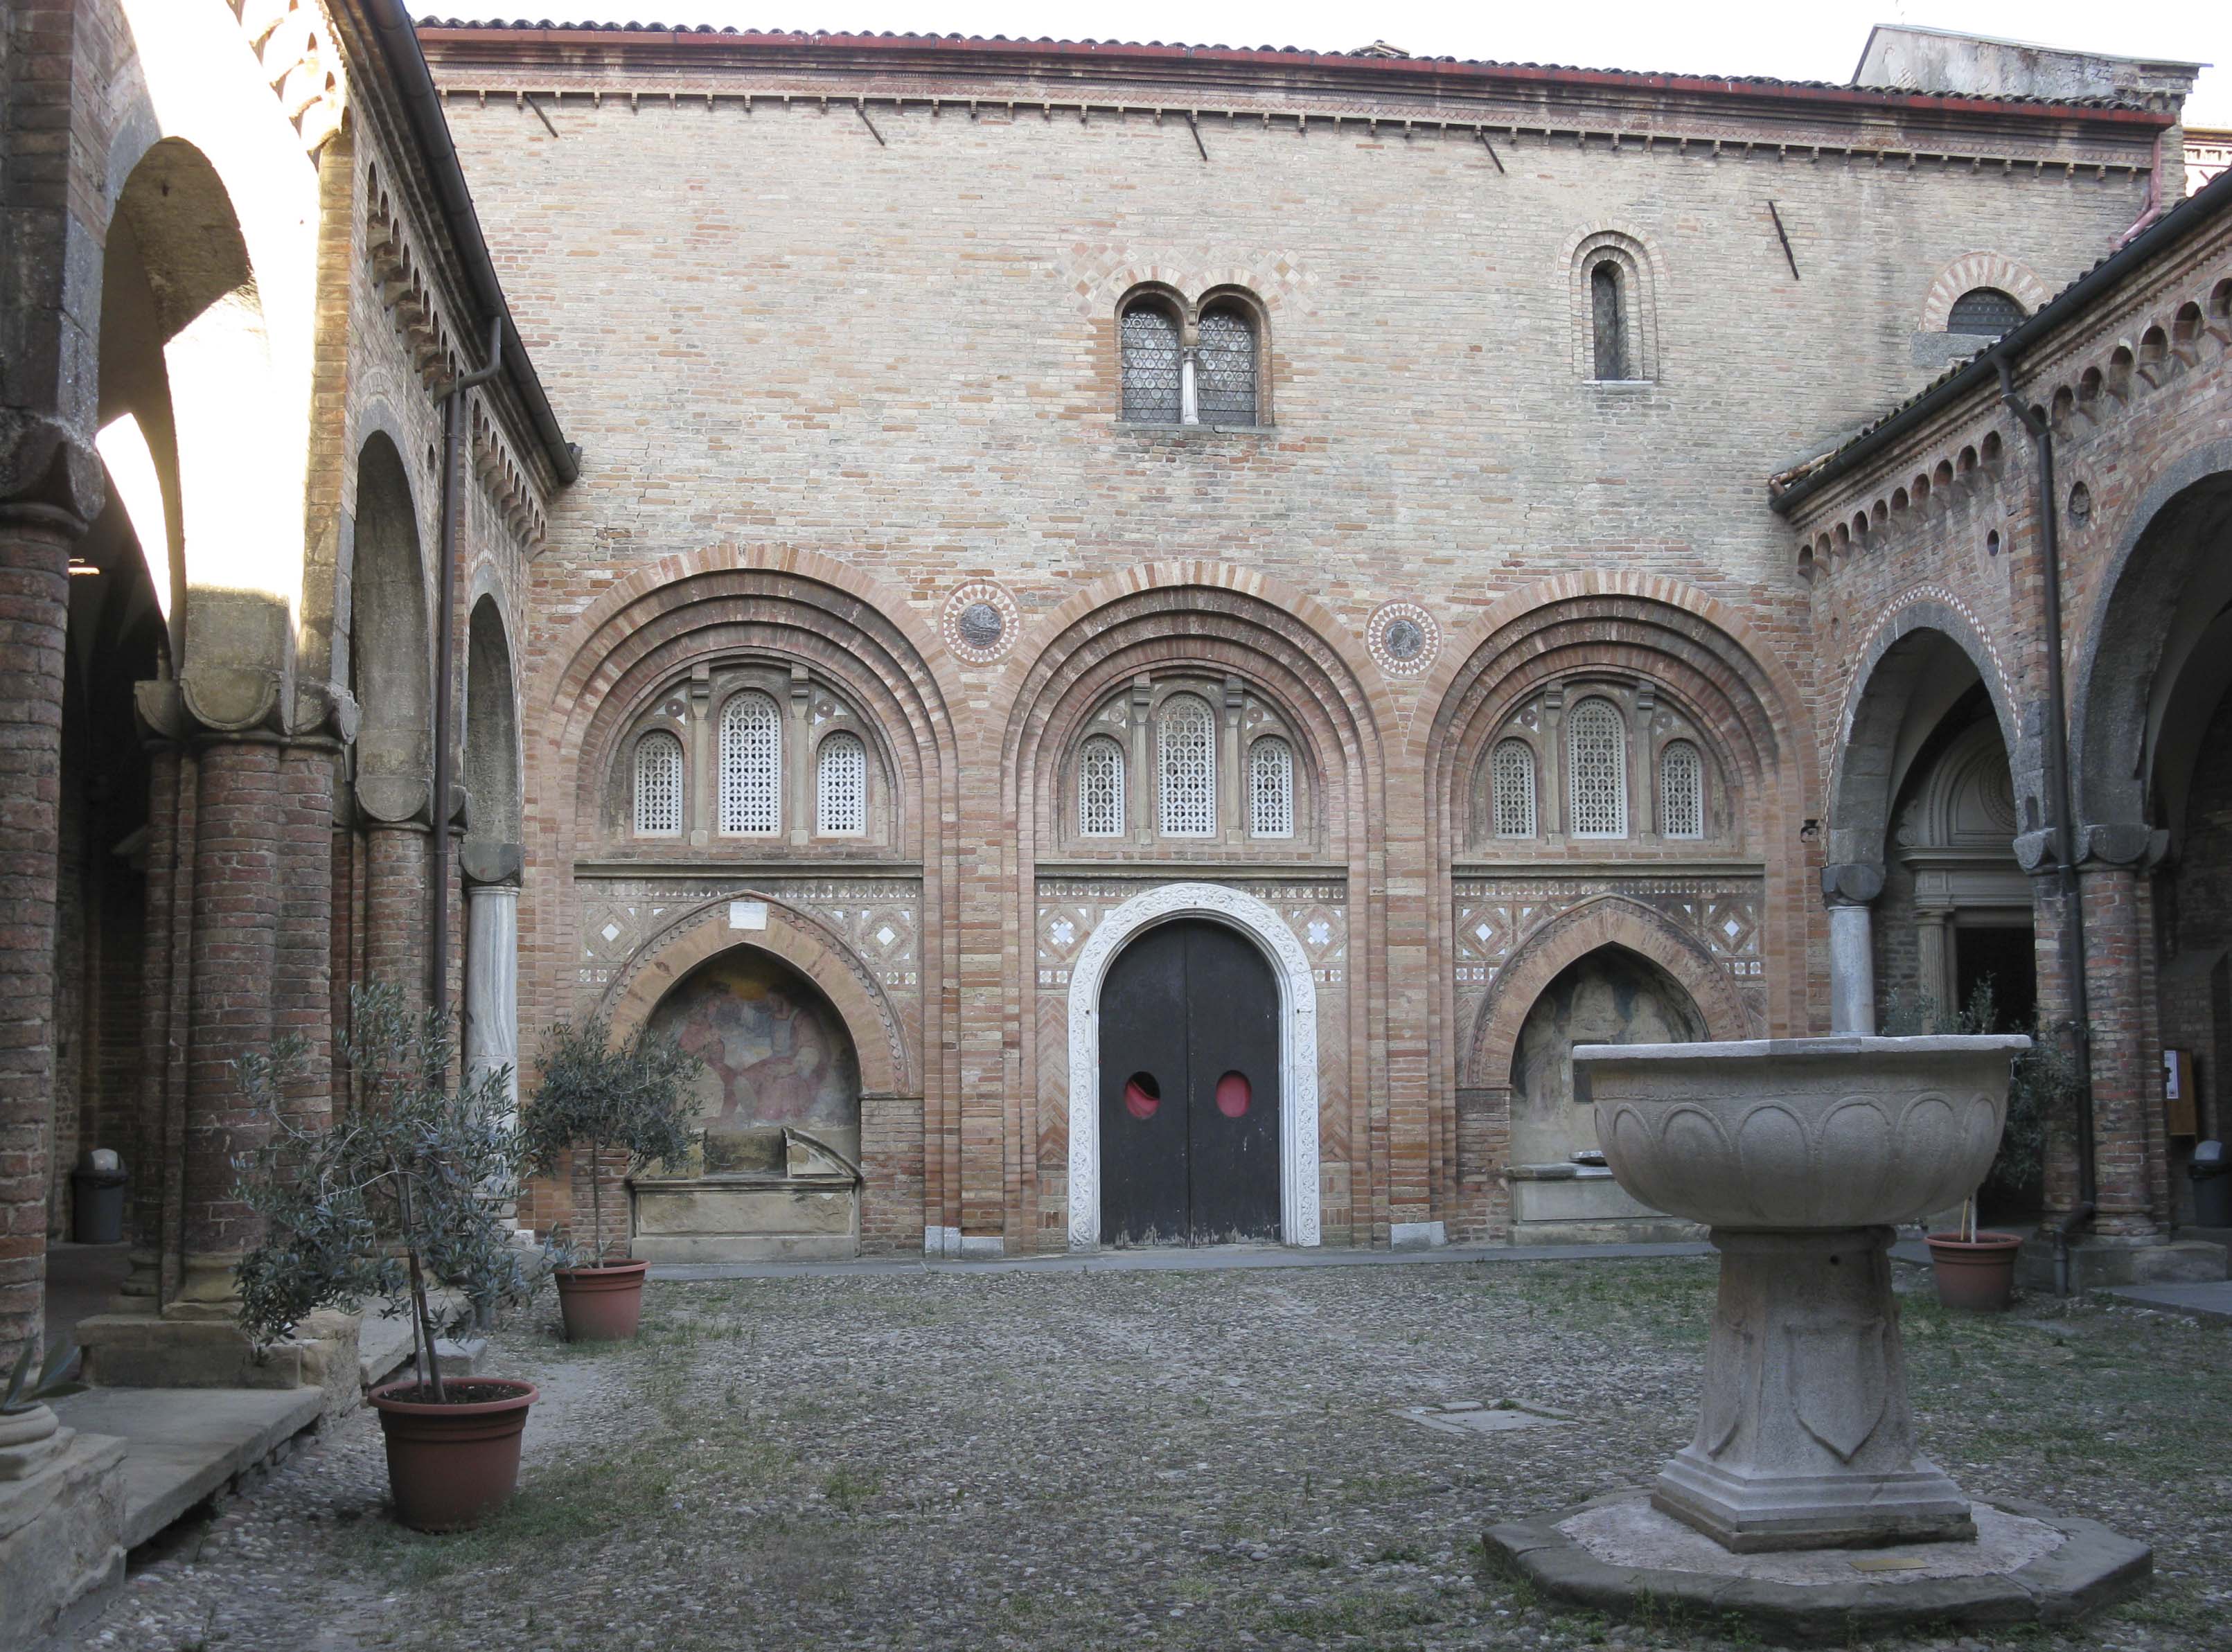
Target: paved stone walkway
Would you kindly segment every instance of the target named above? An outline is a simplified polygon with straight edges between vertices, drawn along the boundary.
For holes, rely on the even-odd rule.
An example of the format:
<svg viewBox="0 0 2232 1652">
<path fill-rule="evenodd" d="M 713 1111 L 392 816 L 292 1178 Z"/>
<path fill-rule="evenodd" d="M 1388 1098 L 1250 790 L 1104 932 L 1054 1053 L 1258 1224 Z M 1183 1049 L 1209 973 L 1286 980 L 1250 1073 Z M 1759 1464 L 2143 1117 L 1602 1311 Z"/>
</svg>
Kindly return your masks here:
<svg viewBox="0 0 2232 1652">
<path fill-rule="evenodd" d="M 1553 1612 L 1480 1567 L 1478 1534 L 1491 1521 L 1560 1507 L 1645 1475 L 1686 1437 L 1711 1299 L 1710 1261 L 1660 1260 L 1209 1271 L 963 1272 L 654 1284 L 646 1338 L 633 1348 L 571 1349 L 556 1340 L 548 1302 L 499 1333 L 491 1369 L 541 1383 L 522 1495 L 500 1520 L 467 1538 L 425 1539 L 387 1523 L 376 1422 L 360 1412 L 282 1467 L 255 1496 L 182 1534 L 82 1642 L 121 1652 L 356 1652 L 360 1649 L 904 1649 L 1734 1647 L 1714 1623 L 1614 1624 Z M 2004 1319 L 1952 1319 L 1917 1295 L 1906 1313 L 1921 1426 L 1929 1446 L 1963 1482 L 2090 1515 L 2157 1544 L 2160 1577 L 2150 1593 L 2078 1631 L 2006 1642 L 2026 1649 L 2216 1649 L 2232 1610 L 2232 1476 L 2195 1423 L 2222 1384 L 2232 1330 L 2125 1308 L 2027 1300 Z M 1457 1405 L 1509 1400 L 1531 1409 L 1523 1426 L 1474 1427 Z M 1949 1636 L 1899 1644 L 1973 1649 L 2002 1642 Z"/>
</svg>

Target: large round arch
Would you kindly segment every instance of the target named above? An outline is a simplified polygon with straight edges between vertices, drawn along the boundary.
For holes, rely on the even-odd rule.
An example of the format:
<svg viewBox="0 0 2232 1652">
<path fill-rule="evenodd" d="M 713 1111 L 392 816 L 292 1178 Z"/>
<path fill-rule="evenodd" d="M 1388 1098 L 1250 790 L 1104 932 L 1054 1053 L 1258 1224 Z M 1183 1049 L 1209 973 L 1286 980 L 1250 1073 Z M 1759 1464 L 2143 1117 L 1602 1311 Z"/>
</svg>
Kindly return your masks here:
<svg viewBox="0 0 2232 1652">
<path fill-rule="evenodd" d="M 1086 720 L 1131 681 L 1188 675 L 1223 680 L 1275 707 L 1309 768 L 1317 834 L 1282 871 L 1342 910 L 1345 971 L 1327 1019 L 1341 1028 L 1339 1045 L 1321 1047 L 1331 1099 L 1320 1111 L 1314 1152 L 1346 1169 L 1348 1202 L 1320 1215 L 1333 1227 L 1360 1233 L 1431 1221 L 1430 1189 L 1418 1178 L 1393 1175 L 1394 1154 L 1414 1150 L 1373 1130 L 1366 1099 L 1397 1109 L 1406 1133 L 1425 1130 L 1426 960 L 1391 948 L 1385 905 L 1349 897 L 1383 878 L 1427 876 L 1409 842 L 1389 840 L 1386 742 L 1400 721 L 1380 674 L 1353 634 L 1324 605 L 1256 571 L 1206 560 L 1145 564 L 1098 582 L 1033 624 L 1018 645 L 1004 727 L 1000 803 L 1016 835 L 1003 922 L 1009 956 L 1041 957 L 1048 969 L 1009 972 L 989 946 L 969 987 L 1005 1006 L 1020 1046 L 1007 1070 L 1023 1076 L 1007 1100 L 1006 1134 L 1016 1145 L 1011 1227 L 1080 1160 L 1071 1133 L 1080 1124 L 1063 1058 L 1061 989 L 1077 944 L 1095 934 L 1120 895 L 1080 927 L 1041 913 L 1041 864 L 1052 857 L 1058 781 Z M 1192 882 L 1233 861 L 1223 847 L 1171 855 L 1158 843 L 1115 851 L 1134 878 L 1144 870 Z M 1093 1203 L 1071 1189 L 1072 1219 Z"/>
<path fill-rule="evenodd" d="M 1995 640 L 1950 593 L 1926 590 L 1912 593 L 1885 616 L 1856 657 L 1840 714 L 1830 777 L 1826 830 L 1828 862 L 1882 867 L 1904 742 L 1913 744 L 1916 720 L 1932 723 L 1973 681 L 1982 683 L 1991 703 L 2020 797 L 2028 783 L 2031 819 L 2043 818 L 2037 764 L 2008 692 L 2002 657 Z M 1959 662 L 1949 680 L 1938 681 L 1931 673 L 1950 660 Z"/>
<path fill-rule="evenodd" d="M 1068 1233 L 1071 1249 L 1094 1249 L 1100 1241 L 1101 1172 L 1099 1100 L 1100 993 L 1109 966 L 1125 945 L 1149 927 L 1183 917 L 1204 917 L 1236 930 L 1257 947 L 1271 964 L 1281 998 L 1281 1234 L 1287 1244 L 1313 1247 L 1321 1241 L 1316 988 L 1308 957 L 1279 915 L 1259 899 L 1227 885 L 1174 882 L 1137 895 L 1107 913 L 1072 964 L 1068 993 Z"/>
<path fill-rule="evenodd" d="M 2219 440 L 2192 448 L 2160 470 L 2131 510 L 2098 585 L 2099 593 L 2082 632 L 2072 677 L 2070 765 L 2079 823 L 2084 826 L 2164 824 L 2180 812 L 2183 776 L 2158 774 L 2164 756 L 2190 760 L 2179 725 L 2207 721 L 2207 706 L 2190 717 L 2178 716 L 2181 678 L 2210 674 L 2212 629 L 2232 601 L 2232 562 L 2221 550 L 2232 529 L 2232 440 Z M 2180 796 L 2174 800 L 2153 795 L 2165 777 Z"/>
</svg>

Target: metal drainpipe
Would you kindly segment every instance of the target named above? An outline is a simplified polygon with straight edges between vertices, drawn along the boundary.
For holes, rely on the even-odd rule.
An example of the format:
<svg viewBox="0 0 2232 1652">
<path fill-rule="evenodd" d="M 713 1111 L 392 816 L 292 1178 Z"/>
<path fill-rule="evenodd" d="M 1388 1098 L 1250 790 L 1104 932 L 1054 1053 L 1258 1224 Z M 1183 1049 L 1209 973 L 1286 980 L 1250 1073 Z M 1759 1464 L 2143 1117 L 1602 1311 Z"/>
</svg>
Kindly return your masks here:
<svg viewBox="0 0 2232 1652">
<path fill-rule="evenodd" d="M 2050 424 L 2024 404 L 2015 387 L 2010 360 L 2002 354 L 1995 358 L 2002 400 L 2030 437 L 2036 450 L 2048 703 L 2046 749 L 2048 797 L 2054 816 L 2048 832 L 2066 904 L 2059 940 L 2064 973 L 2069 987 L 2079 1072 L 2077 1137 L 2080 1182 L 2078 1204 L 2055 1225 L 2055 1261 L 2058 1291 L 2069 1294 L 2069 1240 L 2077 1228 L 2091 1220 L 2098 1208 L 2089 1013 L 2084 919 L 2073 848 L 2073 800 L 2070 784 L 2062 657 L 2063 632 L 2053 440 Z"/>
<path fill-rule="evenodd" d="M 452 742 L 457 515 L 463 494 L 460 474 L 464 457 L 468 392 L 496 377 L 502 368 L 503 322 L 500 317 L 490 319 L 487 365 L 453 381 L 444 398 L 444 445 L 438 538 L 433 790 L 430 865 L 431 909 L 430 925 L 429 1004 L 446 1012 L 446 963 L 449 943 L 448 884 L 449 881 L 451 797 L 455 784 Z"/>
</svg>

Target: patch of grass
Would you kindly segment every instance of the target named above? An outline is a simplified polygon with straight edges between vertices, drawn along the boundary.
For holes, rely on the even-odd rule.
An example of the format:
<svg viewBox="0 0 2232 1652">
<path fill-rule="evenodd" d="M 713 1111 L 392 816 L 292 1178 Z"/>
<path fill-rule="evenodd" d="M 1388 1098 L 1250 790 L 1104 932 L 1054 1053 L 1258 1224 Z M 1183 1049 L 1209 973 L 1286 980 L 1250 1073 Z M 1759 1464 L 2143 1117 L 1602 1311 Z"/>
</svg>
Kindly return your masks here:
<svg viewBox="0 0 2232 1652">
<path fill-rule="evenodd" d="M 882 1479 L 877 1474 L 860 1473 L 847 1466 L 840 1466 L 825 1477 L 822 1485 L 823 1494 L 831 1505 L 847 1513 L 856 1513 L 882 1489 Z"/>
</svg>

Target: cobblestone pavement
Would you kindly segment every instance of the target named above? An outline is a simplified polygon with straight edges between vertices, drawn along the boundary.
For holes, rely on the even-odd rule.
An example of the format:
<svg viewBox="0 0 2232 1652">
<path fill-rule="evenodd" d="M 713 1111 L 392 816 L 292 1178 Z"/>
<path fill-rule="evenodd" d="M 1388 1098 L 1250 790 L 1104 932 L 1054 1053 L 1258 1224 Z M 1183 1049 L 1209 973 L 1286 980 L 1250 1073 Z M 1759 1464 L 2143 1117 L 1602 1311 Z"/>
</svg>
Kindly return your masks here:
<svg viewBox="0 0 2232 1652">
<path fill-rule="evenodd" d="M 377 1423 L 361 1410 L 147 1565 L 81 1643 L 119 1652 L 415 1649 L 1171 1648 L 1714 1647 L 1757 1644 L 1715 1623 L 1616 1624 L 1552 1610 L 1480 1565 L 1481 1529 L 1644 1478 L 1687 1437 L 1711 1291 L 1710 1261 L 1597 1261 L 1223 1273 L 882 1276 L 652 1285 L 644 1339 L 630 1348 L 573 1349 L 558 1341 L 548 1299 L 499 1334 L 489 1369 L 541 1383 L 519 1499 L 479 1533 L 439 1539 L 399 1532 L 386 1519 Z M 2118 1307 L 2026 1302 L 2004 1320 L 1954 1319 L 1913 1295 L 1905 1315 L 1919 1419 L 1930 1448 L 1971 1490 L 2011 1493 L 2101 1519 L 2157 1545 L 2153 1589 L 2074 1632 L 1905 1642 L 1936 1647 L 2222 1649 L 2232 1606 L 2232 1487 L 2215 1423 L 2232 1331 Z M 1400 1407 L 1507 1399 L 1572 1413 L 1571 1424 L 1455 1435 L 1392 1415 Z"/>
</svg>

